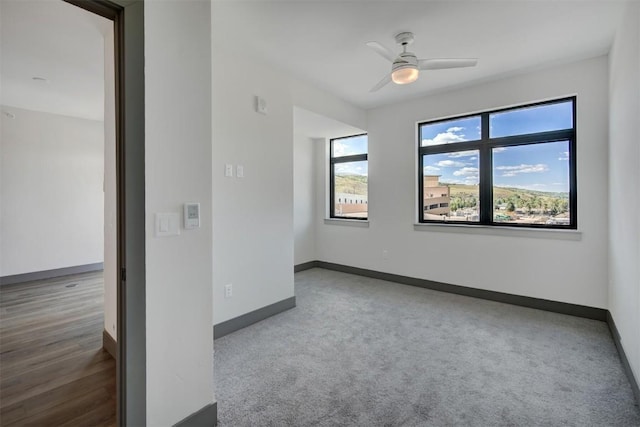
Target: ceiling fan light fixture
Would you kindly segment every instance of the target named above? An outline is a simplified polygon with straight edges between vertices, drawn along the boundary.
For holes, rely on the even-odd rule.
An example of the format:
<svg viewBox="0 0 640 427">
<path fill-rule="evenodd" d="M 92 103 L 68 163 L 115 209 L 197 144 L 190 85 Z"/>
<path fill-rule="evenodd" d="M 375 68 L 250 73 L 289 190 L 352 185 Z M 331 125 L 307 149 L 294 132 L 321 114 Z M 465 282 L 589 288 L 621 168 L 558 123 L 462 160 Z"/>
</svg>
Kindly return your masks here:
<svg viewBox="0 0 640 427">
<path fill-rule="evenodd" d="M 419 73 L 418 67 L 414 65 L 410 64 L 405 66 L 394 69 L 391 75 L 391 78 L 394 83 L 402 85 L 403 84 L 407 84 L 415 82 L 418 79 Z"/>
</svg>

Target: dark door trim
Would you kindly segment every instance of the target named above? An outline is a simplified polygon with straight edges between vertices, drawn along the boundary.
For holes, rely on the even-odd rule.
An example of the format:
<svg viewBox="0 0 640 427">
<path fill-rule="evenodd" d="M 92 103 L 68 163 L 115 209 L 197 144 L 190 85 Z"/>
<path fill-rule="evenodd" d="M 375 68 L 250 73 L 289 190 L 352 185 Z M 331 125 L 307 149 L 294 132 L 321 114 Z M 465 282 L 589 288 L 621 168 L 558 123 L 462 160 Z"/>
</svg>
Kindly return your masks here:
<svg viewBox="0 0 640 427">
<path fill-rule="evenodd" d="M 145 219 L 144 142 L 144 4 L 142 0 L 62 0 L 114 22 L 116 150 L 117 226 L 117 266 L 119 279 L 117 289 L 117 354 L 116 361 L 117 425 L 146 425 L 146 367 L 145 270 Z"/>
</svg>

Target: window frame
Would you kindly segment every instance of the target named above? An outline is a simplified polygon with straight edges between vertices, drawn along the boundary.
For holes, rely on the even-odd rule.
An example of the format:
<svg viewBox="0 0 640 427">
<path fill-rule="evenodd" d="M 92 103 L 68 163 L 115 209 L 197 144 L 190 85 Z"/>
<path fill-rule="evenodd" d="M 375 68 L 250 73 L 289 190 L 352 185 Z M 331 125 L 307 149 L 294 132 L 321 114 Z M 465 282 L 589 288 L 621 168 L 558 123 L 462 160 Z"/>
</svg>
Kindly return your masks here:
<svg viewBox="0 0 640 427">
<path fill-rule="evenodd" d="M 432 224 L 486 226 L 577 230 L 577 164 L 576 147 L 577 125 L 577 96 L 570 96 L 561 98 L 519 105 L 427 121 L 417 122 L 418 150 L 418 224 Z M 501 147 L 512 147 L 528 145 L 549 143 L 567 140 L 569 147 L 569 204 L 570 220 L 569 224 L 527 224 L 496 222 L 493 218 L 493 149 Z M 479 185 L 478 185 L 479 221 L 450 221 L 430 219 L 424 219 L 424 155 L 440 154 L 478 150 Z M 566 129 L 490 138 L 490 116 L 493 114 L 533 107 L 561 103 L 571 101 L 573 126 Z M 422 126 L 472 117 L 480 116 L 481 122 L 481 136 L 478 140 L 428 146 L 422 146 Z"/>
<path fill-rule="evenodd" d="M 329 219 L 337 219 L 363 221 L 368 221 L 369 216 L 368 207 L 368 174 L 367 177 L 367 217 L 353 217 L 339 216 L 335 214 L 335 164 L 362 161 L 368 161 L 368 133 L 357 134 L 334 138 L 329 139 L 329 180 L 330 194 L 329 201 L 330 205 L 329 214 Z M 333 156 L 333 147 L 334 141 L 336 141 L 358 137 L 367 135 L 367 153 L 336 157 Z"/>
</svg>

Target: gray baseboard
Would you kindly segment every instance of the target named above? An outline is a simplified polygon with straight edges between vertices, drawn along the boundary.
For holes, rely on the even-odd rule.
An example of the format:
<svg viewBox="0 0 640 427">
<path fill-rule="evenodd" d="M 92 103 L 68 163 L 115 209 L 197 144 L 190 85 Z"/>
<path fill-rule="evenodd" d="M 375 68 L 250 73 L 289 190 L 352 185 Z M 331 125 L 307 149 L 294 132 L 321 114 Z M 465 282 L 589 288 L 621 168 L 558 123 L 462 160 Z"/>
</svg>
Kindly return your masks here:
<svg viewBox="0 0 640 427">
<path fill-rule="evenodd" d="M 301 263 L 303 264 L 294 265 L 294 273 L 300 272 L 306 270 L 318 267 L 319 265 L 318 266 L 319 261 L 308 261 L 310 262 Z"/>
<path fill-rule="evenodd" d="M 103 329 L 103 349 L 112 356 L 113 359 L 116 359 L 117 349 L 117 344 L 113 337 L 108 333 L 108 331 Z"/>
<path fill-rule="evenodd" d="M 343 265 L 321 261 L 315 261 L 315 267 L 369 277 L 409 285 L 445 292 L 505 303 L 580 317 L 603 321 L 607 320 L 607 310 L 598 308 L 554 301 L 474 288 L 421 279 Z"/>
<path fill-rule="evenodd" d="M 47 279 L 59 277 L 76 274 L 98 271 L 103 270 L 103 263 L 95 263 L 93 264 L 89 264 L 41 271 L 19 274 L 0 277 L 0 285 L 7 285 L 27 282 L 31 281 Z"/>
<path fill-rule="evenodd" d="M 212 427 L 217 425 L 217 402 L 213 403 L 208 405 L 175 424 L 174 423 L 174 427 Z"/>
<path fill-rule="evenodd" d="M 257 322 L 295 307 L 296 305 L 296 300 L 294 296 L 261 308 L 237 317 L 221 323 L 214 325 L 214 339 L 217 339 Z"/>
<path fill-rule="evenodd" d="M 607 318 L 606 320 L 612 335 L 613 339 L 621 360 L 623 368 L 628 378 L 637 403 L 640 407 L 640 390 L 637 379 L 635 377 L 628 360 L 621 342 L 621 337 L 611 314 L 607 309 Z"/>
</svg>

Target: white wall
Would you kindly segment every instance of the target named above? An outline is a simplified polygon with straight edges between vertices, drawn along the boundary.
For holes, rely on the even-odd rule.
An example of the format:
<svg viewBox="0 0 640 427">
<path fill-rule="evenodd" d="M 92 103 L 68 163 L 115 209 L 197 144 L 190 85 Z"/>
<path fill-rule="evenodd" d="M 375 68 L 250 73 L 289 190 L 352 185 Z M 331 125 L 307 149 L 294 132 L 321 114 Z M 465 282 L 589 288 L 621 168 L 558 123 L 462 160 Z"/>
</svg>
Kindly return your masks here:
<svg viewBox="0 0 640 427">
<path fill-rule="evenodd" d="M 640 191 L 638 185 L 640 181 L 640 138 L 638 132 L 638 124 L 640 114 L 640 2 L 629 2 L 622 25 L 617 34 L 610 56 L 610 87 L 609 180 L 610 211 L 609 232 L 609 309 L 621 336 L 621 342 L 636 378 L 640 380 L 640 293 Z"/>
<path fill-rule="evenodd" d="M 213 402 L 212 272 L 211 203 L 211 16 L 210 1 L 148 1 L 144 6 L 145 70 L 145 165 L 146 253 L 146 371 L 147 426 L 172 425 Z M 154 234 L 154 214 L 160 212 L 182 213 L 183 203 L 189 201 L 201 202 L 201 228 L 187 230 L 182 228 L 179 236 L 157 238 Z"/>
<path fill-rule="evenodd" d="M 293 114 L 286 79 L 267 67 L 239 58 L 230 59 L 223 49 L 214 47 L 213 60 L 213 140 L 213 245 L 214 323 L 221 322 L 293 296 L 293 150 L 292 133 Z M 230 177 L 224 177 L 224 164 L 244 165 L 244 178 Z M 254 95 L 261 95 L 268 102 L 268 115 L 262 115 L 254 111 Z M 233 297 L 224 299 L 224 284 L 233 284 Z"/>
<path fill-rule="evenodd" d="M 317 251 L 320 260 L 380 271 L 471 287 L 603 308 L 607 307 L 607 160 L 608 93 L 607 89 L 608 69 L 606 56 L 594 59 L 435 95 L 368 111 L 369 157 L 369 228 L 326 225 L 322 221 L 326 204 L 326 156 L 322 147 L 317 149 Z M 504 235 L 479 230 L 463 231 L 431 227 L 424 231 L 414 231 L 413 225 L 416 220 L 416 122 L 425 120 L 564 96 L 578 95 L 577 151 L 579 240 L 564 239 L 565 233 L 556 233 L 557 238 L 547 237 L 552 233 L 520 232 Z M 382 257 L 382 250 L 388 250 L 388 260 Z"/>
<path fill-rule="evenodd" d="M 316 201 L 314 179 L 315 175 L 314 156 L 314 139 L 302 134 L 294 132 L 293 154 L 294 176 L 294 181 L 293 185 L 294 193 L 293 197 L 294 203 L 294 266 L 317 259 L 315 248 L 315 205 Z"/>
<path fill-rule="evenodd" d="M 117 268 L 117 215 L 116 160 L 115 83 L 114 52 L 114 36 L 113 31 L 110 27 L 105 33 L 104 46 L 104 74 L 105 78 L 104 91 L 104 232 L 104 268 L 103 272 L 104 288 L 104 328 L 113 338 L 117 340 L 117 285 L 118 281 Z"/>
<path fill-rule="evenodd" d="M 2 110 L 16 114 L 13 120 L 3 114 L 0 147 L 1 164 L 0 187 L 1 212 L 0 229 L 1 236 L 0 276 L 6 276 L 103 262 L 103 122 L 88 120 L 3 106 Z"/>
<path fill-rule="evenodd" d="M 213 218 L 213 237 L 214 325 L 293 296 L 294 234 L 293 203 L 294 183 L 294 106 L 298 101 L 308 110 L 337 119 L 355 126 L 363 127 L 366 120 L 364 112 L 338 99 L 290 78 L 284 73 L 255 59 L 236 55 L 227 49 L 228 35 L 214 33 L 213 74 Z M 244 178 L 224 177 L 224 164 L 244 165 Z M 268 103 L 268 115 L 262 115 L 254 111 L 254 99 L 256 95 L 263 97 Z M 233 297 L 224 299 L 225 284 L 233 284 Z"/>
</svg>

